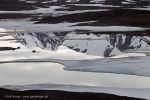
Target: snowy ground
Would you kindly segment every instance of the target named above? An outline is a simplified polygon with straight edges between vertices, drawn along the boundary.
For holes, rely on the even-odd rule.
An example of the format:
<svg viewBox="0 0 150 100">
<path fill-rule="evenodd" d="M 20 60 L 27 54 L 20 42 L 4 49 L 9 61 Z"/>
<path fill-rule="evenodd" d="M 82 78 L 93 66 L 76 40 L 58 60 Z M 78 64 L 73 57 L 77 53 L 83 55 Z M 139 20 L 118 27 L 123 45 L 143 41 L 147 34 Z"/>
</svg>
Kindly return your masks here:
<svg viewBox="0 0 150 100">
<path fill-rule="evenodd" d="M 97 73 L 112 73 L 121 74 L 142 76 L 146 77 L 150 77 L 150 65 L 149 61 L 150 57 L 149 39 L 149 35 L 143 35 L 144 34 L 148 34 L 150 30 L 149 22 L 149 12 L 150 10 L 149 1 L 138 2 L 135 0 L 119 0 L 115 2 L 108 0 L 76 0 L 73 2 L 70 0 L 60 0 L 62 1 L 54 0 L 44 0 L 40 2 L 34 2 L 30 0 L 26 1 L 22 0 L 22 2 L 19 1 L 17 7 L 17 11 L 13 5 L 4 5 L 0 6 L 0 36 L 1 46 L 9 46 L 14 47 L 18 46 L 22 48 L 16 51 L 8 52 L 1 53 L 1 58 L 0 65 L 2 70 L 10 73 L 1 73 L 1 75 L 4 74 L 4 77 L 0 77 L 2 79 L 9 77 L 13 78 L 14 74 L 14 79 L 19 75 L 17 71 L 24 69 L 23 71 L 32 72 L 28 75 L 32 75 L 38 79 L 37 77 L 33 75 L 32 70 L 37 68 L 34 66 L 24 68 L 21 68 L 18 66 L 12 71 L 9 65 L 4 63 L 32 63 L 34 62 L 39 63 L 43 63 L 50 62 L 59 64 L 64 65 L 64 70 L 68 71 L 93 72 L 90 75 Z M 111 88 L 101 87 L 79 86 L 66 85 L 46 84 L 40 84 L 38 85 L 14 86 L 2 86 L 5 88 L 16 90 L 29 90 L 33 89 L 54 90 L 61 90 L 79 92 L 88 92 L 109 93 L 118 95 L 149 99 L 150 100 L 150 88 Z M 55 36 L 56 33 L 63 34 L 64 32 L 68 32 L 68 37 L 62 41 L 59 37 L 59 39 L 52 38 L 49 36 Z M 70 34 L 71 32 L 85 32 L 86 36 L 82 35 L 79 36 Z M 132 33 L 137 34 L 140 36 L 129 36 L 119 35 L 122 33 Z M 113 34 L 120 33 L 117 35 L 100 35 L 104 32 Z M 31 48 L 42 52 L 32 53 Z M 115 19 L 111 16 L 114 12 L 119 15 L 115 17 Z M 95 33 L 94 32 L 98 33 L 97 37 L 94 37 L 91 33 Z M 14 39 L 15 36 L 19 39 L 14 41 L 10 41 L 9 39 Z M 22 79 L 25 77 L 26 73 L 20 74 Z M 59 50 L 54 53 L 53 52 L 59 48 L 60 45 L 61 50 Z M 42 77 L 41 73 L 38 73 L 44 81 L 44 77 Z M 25 9 L 21 7 L 25 5 L 23 4 L 27 5 Z M 54 81 L 57 83 L 60 77 Z M 130 22 L 134 19 L 139 19 L 132 22 Z M 93 36 L 94 38 L 90 39 L 89 40 L 90 36 Z M 118 17 L 121 13 L 123 17 Z M 100 18 L 100 16 L 103 20 L 96 20 Z M 43 53 L 41 49 L 42 49 L 46 49 Z M 28 43 L 24 46 L 21 44 L 26 43 Z M 45 42 L 47 38 L 50 41 Z M 105 56 L 109 58 L 103 58 L 102 56 Z M 54 63 L 50 66 L 56 66 Z M 90 17 L 90 15 L 98 15 L 94 16 Z M 17 41 L 20 39 L 25 41 Z M 31 34 L 30 39 L 28 34 Z M 88 32 L 91 32 L 90 35 L 89 36 Z M 80 77 L 75 76 L 76 79 Z M 86 15 L 82 17 L 80 15 Z M 72 21 L 73 18 L 76 21 Z M 142 37 L 138 34 L 142 34 Z M 51 51 L 45 51 L 47 50 L 53 50 Z M 45 72 L 44 68 L 42 72 Z M 53 78 L 57 78 L 54 75 Z M 61 48 L 60 44 L 63 45 Z M 104 15 L 102 17 L 101 13 Z M 40 65 L 39 69 L 42 67 Z M 105 22 L 103 25 L 103 21 Z M 104 14 L 107 13 L 108 15 Z M 100 38 L 98 37 L 103 36 Z"/>
<path fill-rule="evenodd" d="M 73 71 L 93 72 L 108 73 L 113 73 L 122 74 L 133 75 L 148 76 L 150 77 L 149 71 L 150 73 L 149 64 L 149 57 L 130 57 L 132 58 L 115 59 L 104 59 L 86 60 L 68 60 L 50 59 L 27 59 L 8 61 L 1 61 L 0 63 L 16 63 L 35 62 L 52 62 L 61 64 L 65 66 L 64 69 L 64 70 Z"/>
</svg>

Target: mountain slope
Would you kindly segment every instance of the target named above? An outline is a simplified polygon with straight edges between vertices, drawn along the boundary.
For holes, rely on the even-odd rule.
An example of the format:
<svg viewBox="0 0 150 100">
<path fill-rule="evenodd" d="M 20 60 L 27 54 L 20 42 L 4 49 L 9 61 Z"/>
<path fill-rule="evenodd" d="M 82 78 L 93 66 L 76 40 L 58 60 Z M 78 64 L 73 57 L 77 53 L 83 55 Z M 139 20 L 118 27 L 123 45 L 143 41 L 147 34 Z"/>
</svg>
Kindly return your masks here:
<svg viewBox="0 0 150 100">
<path fill-rule="evenodd" d="M 50 50 L 54 51 L 57 50 L 60 45 L 63 45 L 69 48 L 78 52 L 85 53 L 91 55 L 101 56 L 108 57 L 116 56 L 125 53 L 122 51 L 130 49 L 132 50 L 141 48 L 145 47 L 149 47 L 150 43 L 150 37 L 148 36 L 136 36 L 132 35 L 116 34 L 104 34 L 96 35 L 92 34 L 88 35 L 84 34 L 78 34 L 75 32 L 66 32 L 62 33 L 60 32 L 42 33 L 38 33 L 34 32 L 36 33 L 21 34 L 23 35 L 19 34 L 14 35 L 15 38 L 20 39 L 24 39 L 24 42 L 23 40 L 22 44 L 27 46 L 28 47 L 39 47 L 42 49 Z"/>
</svg>

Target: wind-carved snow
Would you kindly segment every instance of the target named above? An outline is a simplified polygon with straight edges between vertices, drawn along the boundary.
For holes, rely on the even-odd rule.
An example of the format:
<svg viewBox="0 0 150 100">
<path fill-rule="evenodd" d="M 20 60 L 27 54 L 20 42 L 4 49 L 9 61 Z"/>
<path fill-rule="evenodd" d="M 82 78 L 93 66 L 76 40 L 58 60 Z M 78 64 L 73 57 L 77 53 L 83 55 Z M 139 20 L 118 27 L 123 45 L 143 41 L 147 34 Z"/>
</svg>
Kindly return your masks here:
<svg viewBox="0 0 150 100">
<path fill-rule="evenodd" d="M 49 62 L 58 63 L 62 65 L 64 65 L 64 70 L 71 71 L 76 71 L 89 72 L 106 73 L 112 73 L 121 74 L 132 75 L 145 76 L 150 77 L 150 61 L 149 63 L 150 56 L 145 56 L 147 57 L 134 57 L 118 59 L 111 58 L 105 58 L 86 60 L 69 60 L 51 59 L 24 59 L 8 61 L 1 61 L 0 64 L 9 63 L 40 63 Z"/>
<path fill-rule="evenodd" d="M 95 72 L 108 73 L 112 73 L 123 74 L 132 75 L 149 76 L 150 78 L 150 73 L 149 75 L 150 69 L 150 65 L 149 61 L 150 57 L 148 56 L 146 57 L 135 57 L 119 59 L 100 59 L 94 60 L 76 61 L 64 62 L 65 70 L 77 71 L 90 72 Z"/>
</svg>

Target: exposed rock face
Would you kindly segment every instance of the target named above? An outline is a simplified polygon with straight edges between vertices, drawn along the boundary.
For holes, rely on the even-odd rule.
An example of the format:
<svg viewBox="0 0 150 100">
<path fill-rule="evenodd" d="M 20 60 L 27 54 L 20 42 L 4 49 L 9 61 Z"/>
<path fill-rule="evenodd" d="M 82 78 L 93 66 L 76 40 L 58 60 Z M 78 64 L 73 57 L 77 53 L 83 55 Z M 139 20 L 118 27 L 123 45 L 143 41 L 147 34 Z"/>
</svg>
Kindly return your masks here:
<svg viewBox="0 0 150 100">
<path fill-rule="evenodd" d="M 95 55 L 100 56 L 109 57 L 121 54 L 124 53 L 121 51 L 129 49 L 136 49 L 144 47 L 148 47 L 150 44 L 150 37 L 148 36 L 136 36 L 132 35 L 116 34 L 102 34 L 96 35 L 92 34 L 88 35 L 84 34 L 77 34 L 74 32 L 63 32 L 65 33 L 57 32 L 51 33 L 53 32 L 49 33 L 33 33 L 23 34 L 25 35 L 17 34 L 13 36 L 16 38 L 22 38 L 25 40 L 21 43 L 29 47 L 40 47 L 41 49 L 45 49 L 54 51 L 57 50 L 60 45 L 63 45 L 68 47 L 69 48 L 78 52 L 85 53 L 91 55 Z"/>
<path fill-rule="evenodd" d="M 100 56 L 109 57 L 117 55 L 122 54 L 123 49 L 124 50 L 131 49 L 136 49 L 149 46 L 150 44 L 150 37 L 148 36 L 135 36 L 131 35 L 115 34 L 102 34 L 98 37 L 102 39 L 103 40 L 79 40 L 73 41 L 75 40 L 64 41 L 63 44 L 71 49 L 72 49 L 78 52 L 82 52 L 88 54 L 96 55 Z M 91 35 L 89 35 L 92 37 L 95 37 Z M 84 36 L 87 38 L 87 35 Z"/>
<path fill-rule="evenodd" d="M 19 34 L 14 35 L 15 38 L 20 38 L 25 40 L 22 42 L 22 44 L 27 46 L 28 47 L 40 47 L 41 49 L 45 49 L 54 51 L 57 50 L 57 49 L 61 44 L 63 40 L 61 39 L 63 38 L 54 38 L 60 33 L 56 33 L 56 36 L 55 33 L 40 33 L 36 32 L 36 33 Z"/>
</svg>

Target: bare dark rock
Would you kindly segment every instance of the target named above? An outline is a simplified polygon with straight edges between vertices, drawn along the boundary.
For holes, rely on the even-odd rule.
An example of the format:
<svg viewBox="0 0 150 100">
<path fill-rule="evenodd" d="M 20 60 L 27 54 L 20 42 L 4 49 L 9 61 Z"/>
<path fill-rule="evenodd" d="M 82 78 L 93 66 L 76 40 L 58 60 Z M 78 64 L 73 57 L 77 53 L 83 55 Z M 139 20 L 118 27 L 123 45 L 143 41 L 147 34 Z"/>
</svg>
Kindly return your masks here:
<svg viewBox="0 0 150 100">
<path fill-rule="evenodd" d="M 31 52 L 35 53 L 37 51 L 34 50 Z"/>
<path fill-rule="evenodd" d="M 35 90 L 19 91 L 15 91 L 2 88 L 0 88 L 0 98 L 5 100 L 9 99 L 13 100 L 31 100 L 29 99 L 36 100 L 40 100 L 38 99 L 43 100 L 144 100 L 146 99 L 132 98 L 134 97 L 119 96 L 112 94 L 98 93 L 82 92 L 71 92 L 55 90 Z M 18 99 L 17 98 L 18 96 Z"/>
<path fill-rule="evenodd" d="M 52 16 L 46 17 L 36 22 L 36 24 L 43 23 L 47 23 L 52 24 L 66 22 L 77 22 L 94 21 L 98 21 L 96 22 L 90 23 L 90 25 L 87 23 L 78 24 L 77 26 L 108 26 L 114 25 L 129 26 L 133 26 L 146 27 L 150 27 L 150 11 L 144 11 L 125 9 L 121 9 L 117 10 L 105 11 L 97 12 L 93 12 L 79 13 L 66 15 L 55 17 L 50 17 Z"/>
<path fill-rule="evenodd" d="M 14 50 L 21 48 L 19 47 L 15 48 L 11 47 L 0 47 L 0 51 L 1 51 Z"/>
</svg>

